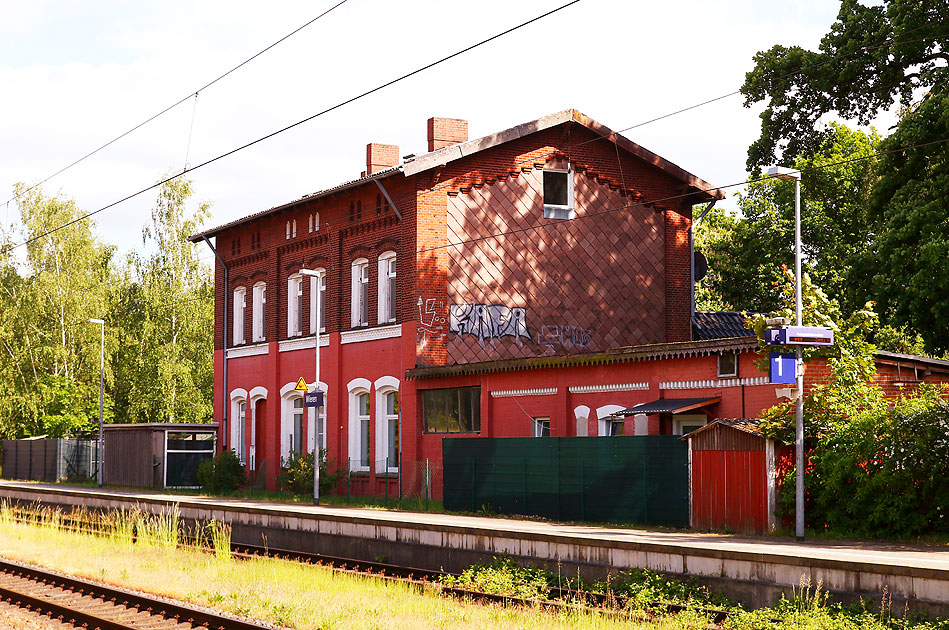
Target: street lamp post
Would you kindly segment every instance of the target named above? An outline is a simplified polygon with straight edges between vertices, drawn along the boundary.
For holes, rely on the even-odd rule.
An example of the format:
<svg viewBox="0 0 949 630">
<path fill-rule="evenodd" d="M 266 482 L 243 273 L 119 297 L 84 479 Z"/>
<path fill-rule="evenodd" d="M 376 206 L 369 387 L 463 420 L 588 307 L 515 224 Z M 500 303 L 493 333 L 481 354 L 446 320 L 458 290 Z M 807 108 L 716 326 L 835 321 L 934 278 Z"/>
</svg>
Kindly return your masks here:
<svg viewBox="0 0 949 630">
<path fill-rule="evenodd" d="M 100 319 L 88 319 L 86 322 L 100 325 L 100 377 L 99 434 L 97 448 L 98 469 L 97 470 L 97 483 L 100 488 L 103 484 L 103 469 L 104 465 L 103 456 L 104 452 L 103 429 L 104 370 L 104 320 Z"/>
<path fill-rule="evenodd" d="M 315 331 L 314 335 L 315 353 L 315 368 L 313 386 L 314 393 L 319 391 L 320 373 L 320 329 L 322 323 L 320 319 L 321 303 L 321 292 L 322 274 L 318 271 L 307 269 L 300 269 L 300 275 L 316 278 L 315 303 Z M 314 464 L 313 487 L 313 505 L 319 505 L 319 478 L 320 452 L 318 426 L 320 411 L 320 407 L 315 407 L 314 420 L 315 424 L 313 428 L 314 438 Z"/>
<path fill-rule="evenodd" d="M 796 401 L 795 427 L 796 499 L 795 509 L 796 515 L 795 532 L 797 541 L 804 541 L 804 470 L 803 367 L 801 346 L 795 346 L 795 365 L 797 396 Z M 794 219 L 795 242 L 795 326 L 802 326 L 801 236 L 800 193 L 800 185 L 801 171 L 774 166 L 768 169 L 768 176 L 774 178 L 794 180 L 795 184 Z"/>
</svg>

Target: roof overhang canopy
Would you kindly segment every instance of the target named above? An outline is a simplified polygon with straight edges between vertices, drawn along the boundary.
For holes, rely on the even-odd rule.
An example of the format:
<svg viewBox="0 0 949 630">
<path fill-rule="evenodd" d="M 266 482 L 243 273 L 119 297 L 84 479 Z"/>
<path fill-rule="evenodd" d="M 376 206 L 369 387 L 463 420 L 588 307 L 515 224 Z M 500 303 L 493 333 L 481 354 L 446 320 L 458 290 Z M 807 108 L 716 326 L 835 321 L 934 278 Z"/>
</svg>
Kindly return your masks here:
<svg viewBox="0 0 949 630">
<path fill-rule="evenodd" d="M 678 414 L 697 409 L 720 402 L 721 397 L 704 397 L 702 398 L 661 398 L 651 402 L 641 403 L 630 408 L 615 412 L 613 416 L 626 416 L 643 414 L 648 415 L 662 413 Z"/>
</svg>

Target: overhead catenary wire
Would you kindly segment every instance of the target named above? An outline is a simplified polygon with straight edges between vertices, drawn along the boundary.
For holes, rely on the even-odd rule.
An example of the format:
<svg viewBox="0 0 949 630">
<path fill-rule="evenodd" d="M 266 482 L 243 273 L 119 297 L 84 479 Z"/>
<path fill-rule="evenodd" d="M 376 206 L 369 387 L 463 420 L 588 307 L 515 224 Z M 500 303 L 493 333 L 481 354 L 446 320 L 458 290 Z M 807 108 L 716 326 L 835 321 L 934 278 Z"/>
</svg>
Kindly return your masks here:
<svg viewBox="0 0 949 630">
<path fill-rule="evenodd" d="M 11 250 L 25 245 L 147 192 L 179 177 L 183 174 L 200 168 L 307 122 L 375 92 L 462 54 L 529 24 L 579 2 L 574 0 L 561 6 L 482 41 L 379 86 L 253 141 L 138 191 L 116 201 L 22 242 L 8 246 L 0 254 L 5 254 Z M 780 80 L 798 74 L 803 74 L 833 62 L 876 48 L 890 44 L 902 44 L 934 39 L 945 39 L 949 34 L 908 40 L 896 40 L 889 38 L 862 47 L 857 51 L 833 57 L 813 65 L 779 77 Z M 740 93 L 740 89 L 624 128 L 612 133 L 618 134 L 680 114 L 721 100 Z M 342 4 L 344 0 L 254 56 L 261 54 Z M 610 138 L 605 136 L 587 140 L 565 147 L 565 151 L 592 142 Z M 204 87 L 209 86 L 254 58 L 252 57 Z M 729 188 L 744 185 L 754 180 L 749 180 L 717 188 Z M 281 239 L 273 237 L 259 243 L 261 247 L 265 243 L 270 244 Z M 924 25 L 906 32 L 910 33 L 920 30 Z M 182 102 L 192 97 L 190 93 Z"/>
<path fill-rule="evenodd" d="M 7 203 L 13 201 L 77 165 L 134 132 L 181 105 L 193 97 L 197 99 L 198 94 L 217 83 L 257 58 L 319 20 L 349 0 L 341 0 L 331 7 L 235 66 L 195 90 L 191 91 L 185 96 L 122 133 L 56 171 L 7 200 Z"/>
<path fill-rule="evenodd" d="M 580 2 L 582 0 L 571 0 L 565 4 L 527 20 L 425 65 L 347 99 L 305 118 L 207 160 L 186 171 L 170 176 L 97 209 L 79 216 L 56 227 L 36 235 L 19 243 L 8 245 L 1 254 L 8 254 L 11 250 L 25 246 L 127 201 L 176 179 L 182 175 L 202 168 L 290 130 L 396 84 L 507 35 L 565 9 Z"/>
<path fill-rule="evenodd" d="M 831 57 L 820 62 L 780 76 L 775 80 L 782 80 L 795 75 L 806 74 L 826 65 L 846 59 L 873 49 L 893 44 L 905 44 L 914 43 L 931 39 L 944 39 L 949 38 L 949 33 L 921 38 L 909 39 L 899 39 L 887 38 L 874 43 L 862 46 L 859 50 Z M 618 134 L 653 123 L 705 106 L 741 93 L 740 89 L 652 118 L 612 132 Z M 594 142 L 605 140 L 610 140 L 613 136 L 600 136 L 564 146 L 564 152 L 568 152 L 572 149 Z M 262 240 L 260 246 L 271 245 L 284 239 L 274 236 Z M 903 35 L 916 32 L 930 25 L 924 25 L 907 31 Z M 743 185 L 749 182 L 742 182 L 722 187 L 720 188 L 729 188 Z M 620 164 L 621 177 L 625 178 Z M 405 212 L 405 207 L 399 209 Z"/>
</svg>

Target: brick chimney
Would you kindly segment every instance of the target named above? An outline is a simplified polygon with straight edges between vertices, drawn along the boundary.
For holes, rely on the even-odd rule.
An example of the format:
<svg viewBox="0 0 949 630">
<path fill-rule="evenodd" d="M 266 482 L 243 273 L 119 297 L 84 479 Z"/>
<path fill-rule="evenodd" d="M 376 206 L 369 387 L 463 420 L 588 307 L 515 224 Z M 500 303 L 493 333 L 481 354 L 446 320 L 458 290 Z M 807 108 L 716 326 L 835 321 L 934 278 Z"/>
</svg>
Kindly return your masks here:
<svg viewBox="0 0 949 630">
<path fill-rule="evenodd" d="M 367 169 L 364 175 L 370 175 L 376 172 L 398 165 L 400 160 L 398 145 L 392 145 L 373 143 L 367 144 L 366 155 L 366 163 Z"/>
<path fill-rule="evenodd" d="M 444 118 L 433 117 L 427 120 L 427 126 L 428 151 L 433 151 L 440 148 L 467 141 L 468 139 L 468 121 L 460 119 Z"/>
</svg>

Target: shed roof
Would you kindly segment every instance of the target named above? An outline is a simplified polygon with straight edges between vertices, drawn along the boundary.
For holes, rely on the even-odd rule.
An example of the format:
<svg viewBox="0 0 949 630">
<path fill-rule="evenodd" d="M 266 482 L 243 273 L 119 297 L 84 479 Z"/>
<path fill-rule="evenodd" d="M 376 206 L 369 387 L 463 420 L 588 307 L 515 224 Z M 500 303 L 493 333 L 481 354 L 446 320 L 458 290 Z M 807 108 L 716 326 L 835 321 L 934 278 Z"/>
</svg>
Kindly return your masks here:
<svg viewBox="0 0 949 630">
<path fill-rule="evenodd" d="M 167 430 L 183 431 L 198 430 L 217 430 L 219 424 L 215 422 L 213 423 L 137 423 L 115 424 L 107 424 L 103 425 L 103 431 L 118 430 L 134 430 L 138 429 Z"/>
<path fill-rule="evenodd" d="M 686 440 L 692 437 L 710 430 L 717 425 L 726 427 L 763 438 L 764 436 L 760 429 L 759 420 L 755 418 L 718 418 L 702 427 L 696 429 L 685 435 L 680 439 Z"/>
<path fill-rule="evenodd" d="M 651 402 L 641 403 L 629 408 L 610 414 L 616 416 L 624 416 L 644 414 L 648 415 L 660 413 L 669 413 L 676 414 L 700 408 L 715 403 L 720 402 L 721 396 L 714 396 L 712 397 L 690 398 L 661 398 Z"/>
<path fill-rule="evenodd" d="M 639 145 L 574 109 L 567 109 L 481 138 L 445 147 L 411 158 L 396 166 L 305 195 L 297 199 L 194 234 L 188 238 L 193 242 L 212 237 L 225 230 L 294 206 L 360 186 L 373 181 L 400 174 L 406 177 L 447 164 L 451 162 L 540 131 L 562 124 L 572 122 L 583 126 L 635 156 L 687 184 L 693 193 L 698 193 L 706 199 L 724 199 L 724 192 L 662 157 Z"/>
</svg>

